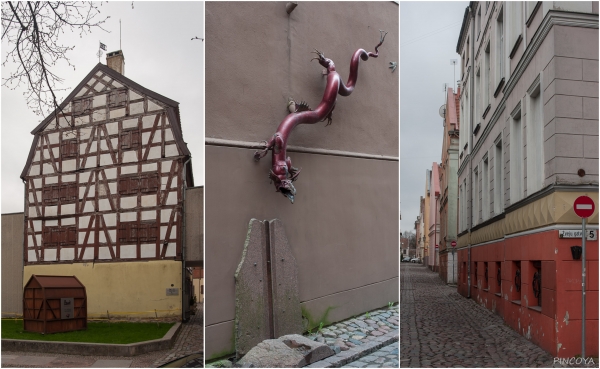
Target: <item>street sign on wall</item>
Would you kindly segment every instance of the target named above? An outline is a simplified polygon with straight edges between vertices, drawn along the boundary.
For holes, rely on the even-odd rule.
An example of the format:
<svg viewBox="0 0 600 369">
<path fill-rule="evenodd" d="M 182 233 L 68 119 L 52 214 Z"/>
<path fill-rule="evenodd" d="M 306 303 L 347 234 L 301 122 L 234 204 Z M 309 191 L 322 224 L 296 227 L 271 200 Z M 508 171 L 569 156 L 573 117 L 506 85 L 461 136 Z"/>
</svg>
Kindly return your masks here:
<svg viewBox="0 0 600 369">
<path fill-rule="evenodd" d="M 559 230 L 559 238 L 574 238 L 581 239 L 582 237 L 582 230 Z M 587 229 L 586 232 L 587 240 L 591 240 L 594 241 L 598 239 L 598 230 L 596 229 Z"/>
</svg>

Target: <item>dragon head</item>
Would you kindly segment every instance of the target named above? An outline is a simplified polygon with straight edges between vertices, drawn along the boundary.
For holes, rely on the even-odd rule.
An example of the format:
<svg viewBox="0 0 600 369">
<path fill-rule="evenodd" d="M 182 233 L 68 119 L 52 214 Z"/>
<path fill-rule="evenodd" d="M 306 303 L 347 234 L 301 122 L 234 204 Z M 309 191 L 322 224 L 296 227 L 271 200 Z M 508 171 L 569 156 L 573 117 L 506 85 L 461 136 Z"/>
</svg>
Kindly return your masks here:
<svg viewBox="0 0 600 369">
<path fill-rule="evenodd" d="M 330 72 L 335 71 L 335 67 L 334 62 L 330 59 L 325 57 L 323 53 L 316 49 L 310 53 L 314 53 L 318 56 L 310 60 L 318 60 L 319 64 L 323 66 L 325 68 Z"/>
<path fill-rule="evenodd" d="M 269 178 L 273 181 L 277 192 L 280 192 L 291 201 L 292 205 L 294 203 L 294 199 L 296 194 L 296 190 L 292 183 L 296 178 L 297 176 L 290 175 L 286 162 L 274 165 L 273 169 L 270 170 Z"/>
</svg>

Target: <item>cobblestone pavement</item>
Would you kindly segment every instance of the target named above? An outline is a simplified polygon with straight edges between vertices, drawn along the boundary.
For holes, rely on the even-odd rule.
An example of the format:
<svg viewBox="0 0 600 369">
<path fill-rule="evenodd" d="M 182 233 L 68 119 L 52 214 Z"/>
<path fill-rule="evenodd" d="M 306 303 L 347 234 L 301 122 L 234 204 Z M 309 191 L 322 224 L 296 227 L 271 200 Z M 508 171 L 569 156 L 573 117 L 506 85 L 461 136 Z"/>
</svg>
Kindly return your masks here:
<svg viewBox="0 0 600 369">
<path fill-rule="evenodd" d="M 132 357 L 96 356 L 90 356 L 44 353 L 7 351 L 2 350 L 2 367 L 37 367 L 56 368 L 113 367 L 139 367 L 143 368 L 156 367 L 194 353 L 203 351 L 203 336 L 202 311 L 200 307 L 197 312 L 188 323 L 184 323 L 172 350 L 157 351 Z M 195 359 L 187 363 L 184 367 L 202 367 L 202 360 Z"/>
<path fill-rule="evenodd" d="M 401 281 L 401 326 L 400 337 L 401 367 L 553 367 L 553 357 L 504 324 L 502 318 L 495 314 L 458 294 L 455 287 L 449 287 L 439 278 L 438 274 L 430 271 L 421 264 L 403 264 L 400 269 Z"/>
<path fill-rule="evenodd" d="M 399 349 L 399 342 L 394 343 L 384 347 L 379 350 L 341 367 L 344 368 L 397 368 L 399 365 L 398 357 Z"/>
<path fill-rule="evenodd" d="M 203 313 L 202 306 L 198 303 L 196 314 L 191 316 L 190 320 L 186 323 L 184 323 L 172 349 L 167 352 L 164 356 L 154 362 L 152 366 L 155 367 L 159 367 L 167 363 L 196 353 L 203 352 Z M 190 363 L 199 361 L 195 360 L 185 365 L 194 365 Z M 189 368 L 194 366 L 185 366 Z"/>
<path fill-rule="evenodd" d="M 398 305 L 388 308 L 384 308 L 369 312 L 360 316 L 331 325 L 323 329 L 319 332 L 311 334 L 307 334 L 307 337 L 319 342 L 338 347 L 341 351 L 345 351 L 352 347 L 359 346 L 387 333 L 391 331 L 399 329 L 399 318 Z"/>
</svg>

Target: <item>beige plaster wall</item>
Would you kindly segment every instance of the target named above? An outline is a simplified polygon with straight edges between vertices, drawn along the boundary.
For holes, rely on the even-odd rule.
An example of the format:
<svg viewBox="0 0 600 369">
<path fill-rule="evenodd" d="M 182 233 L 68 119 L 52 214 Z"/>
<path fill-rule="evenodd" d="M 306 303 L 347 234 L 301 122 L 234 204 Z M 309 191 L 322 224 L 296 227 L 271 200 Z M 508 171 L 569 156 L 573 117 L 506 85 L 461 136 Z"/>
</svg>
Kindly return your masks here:
<svg viewBox="0 0 600 369">
<path fill-rule="evenodd" d="M 108 310 L 111 317 L 129 317 L 138 318 L 155 316 L 155 308 L 158 316 L 181 316 L 181 261 L 148 261 L 147 262 L 107 263 L 81 263 L 48 265 L 25 265 L 22 286 L 24 286 L 33 274 L 46 275 L 75 275 L 86 288 L 88 303 L 88 314 L 90 318 L 101 317 L 105 318 Z M 177 288 L 180 293 L 175 296 L 166 296 L 166 288 Z"/>
</svg>

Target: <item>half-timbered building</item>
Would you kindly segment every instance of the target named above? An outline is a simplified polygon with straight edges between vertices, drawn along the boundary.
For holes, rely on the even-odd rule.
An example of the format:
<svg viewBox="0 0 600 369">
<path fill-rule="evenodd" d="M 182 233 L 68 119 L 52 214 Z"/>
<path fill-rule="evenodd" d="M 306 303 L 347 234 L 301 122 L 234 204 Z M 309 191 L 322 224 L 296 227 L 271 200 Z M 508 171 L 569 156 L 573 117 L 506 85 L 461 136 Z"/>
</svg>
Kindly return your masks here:
<svg viewBox="0 0 600 369">
<path fill-rule="evenodd" d="M 182 297 L 183 190 L 193 186 L 190 153 L 182 136 L 178 103 L 146 88 L 124 76 L 124 58 L 121 50 L 107 54 L 107 65 L 97 64 L 57 109 L 33 130 L 34 139 L 21 177 L 25 186 L 24 282 L 33 274 L 76 275 L 87 288 L 90 314 L 135 315 L 180 315 L 182 307 Z"/>
</svg>

